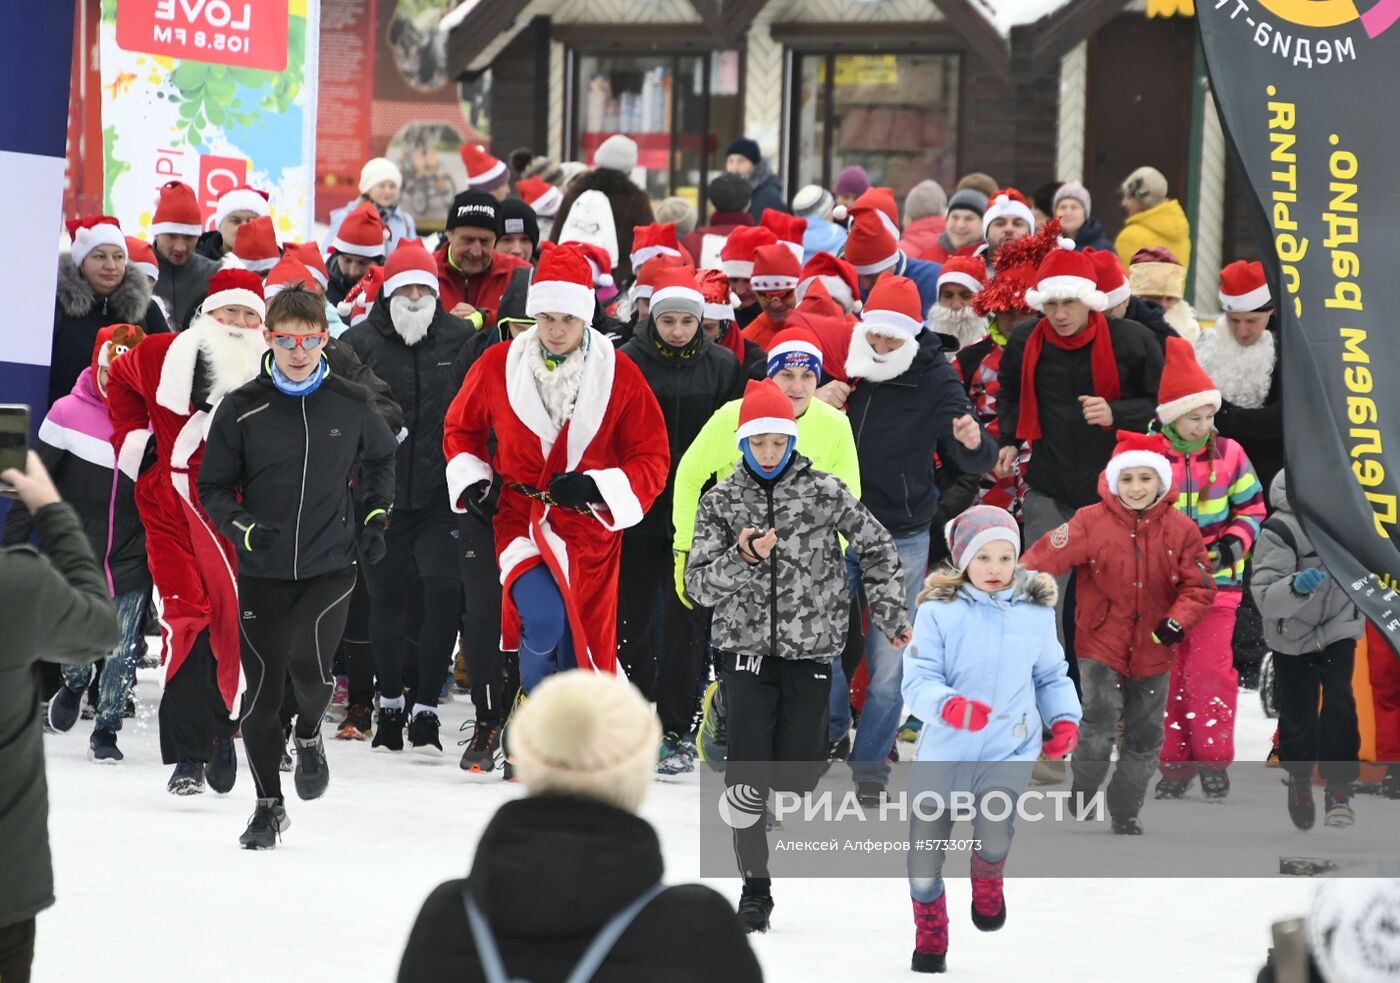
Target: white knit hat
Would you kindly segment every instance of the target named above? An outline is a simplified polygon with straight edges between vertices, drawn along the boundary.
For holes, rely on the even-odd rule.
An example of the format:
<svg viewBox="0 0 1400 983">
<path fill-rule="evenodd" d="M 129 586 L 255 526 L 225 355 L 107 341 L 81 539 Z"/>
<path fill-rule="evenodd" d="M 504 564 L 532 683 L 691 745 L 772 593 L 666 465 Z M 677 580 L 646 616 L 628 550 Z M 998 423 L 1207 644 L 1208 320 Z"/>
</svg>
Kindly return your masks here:
<svg viewBox="0 0 1400 983">
<path fill-rule="evenodd" d="M 391 181 L 397 186 L 402 187 L 403 181 L 399 167 L 386 157 L 375 157 L 366 162 L 361 170 L 358 187 L 360 194 L 365 195 L 375 186 L 384 181 Z"/>
<path fill-rule="evenodd" d="M 661 732 L 659 720 L 642 694 L 622 676 L 585 670 L 572 670 L 552 675 L 539 684 L 513 715 L 508 738 L 511 758 L 529 795 L 569 795 L 600 801 L 636 814 L 656 773 Z"/>
</svg>

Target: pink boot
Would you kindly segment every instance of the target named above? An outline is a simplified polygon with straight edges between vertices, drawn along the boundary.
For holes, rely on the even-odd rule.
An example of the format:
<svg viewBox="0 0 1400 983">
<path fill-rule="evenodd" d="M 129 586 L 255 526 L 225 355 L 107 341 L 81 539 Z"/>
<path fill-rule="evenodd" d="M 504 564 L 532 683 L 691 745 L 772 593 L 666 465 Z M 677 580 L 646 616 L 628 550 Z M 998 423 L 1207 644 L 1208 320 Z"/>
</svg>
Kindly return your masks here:
<svg viewBox="0 0 1400 983">
<path fill-rule="evenodd" d="M 946 893 L 931 902 L 920 902 L 914 898 L 913 903 L 916 932 L 916 947 L 912 957 L 911 970 L 921 973 L 946 973 L 946 954 L 948 946 L 948 932 L 949 922 L 946 905 Z"/>
<path fill-rule="evenodd" d="M 976 928 L 985 932 L 996 931 L 1004 925 L 1006 918 L 1006 909 L 1003 890 L 1003 873 L 1006 858 L 991 864 L 974 852 L 971 859 L 972 897 L 972 920 Z"/>
</svg>

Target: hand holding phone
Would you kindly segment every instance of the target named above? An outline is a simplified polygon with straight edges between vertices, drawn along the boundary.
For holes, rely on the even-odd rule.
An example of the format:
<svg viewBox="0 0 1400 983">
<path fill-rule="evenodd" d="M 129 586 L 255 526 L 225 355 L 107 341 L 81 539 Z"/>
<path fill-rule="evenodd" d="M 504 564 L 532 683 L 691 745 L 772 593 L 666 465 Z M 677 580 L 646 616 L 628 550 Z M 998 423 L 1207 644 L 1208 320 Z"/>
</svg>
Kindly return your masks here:
<svg viewBox="0 0 1400 983">
<path fill-rule="evenodd" d="M 18 497 L 32 513 L 36 513 L 45 506 L 58 503 L 62 501 L 47 471 L 37 453 L 30 450 L 24 471 L 13 467 L 0 473 L 0 478 L 10 490 L 7 494 Z"/>
<path fill-rule="evenodd" d="M 28 449 L 28 437 L 30 426 L 30 413 L 28 405 L 16 404 L 0 404 L 0 495 L 14 496 L 16 490 L 3 477 L 3 473 L 11 469 L 21 472 L 25 472 Z"/>
</svg>

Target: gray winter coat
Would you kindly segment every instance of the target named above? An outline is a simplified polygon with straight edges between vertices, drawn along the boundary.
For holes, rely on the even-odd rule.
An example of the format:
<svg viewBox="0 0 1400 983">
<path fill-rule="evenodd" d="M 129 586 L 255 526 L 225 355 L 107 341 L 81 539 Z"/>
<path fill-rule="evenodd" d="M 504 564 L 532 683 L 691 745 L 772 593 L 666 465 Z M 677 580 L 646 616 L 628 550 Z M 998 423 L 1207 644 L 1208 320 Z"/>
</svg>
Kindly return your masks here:
<svg viewBox="0 0 1400 983">
<path fill-rule="evenodd" d="M 1270 502 L 1276 511 L 1266 520 L 1253 551 L 1250 589 L 1262 616 L 1266 643 L 1277 654 L 1298 655 L 1319 653 L 1332 643 L 1344 639 L 1359 639 L 1364 632 L 1364 619 L 1341 585 L 1329 575 L 1315 591 L 1304 596 L 1292 589 L 1294 575 L 1305 569 L 1322 565 L 1317 553 L 1287 501 L 1285 471 L 1279 471 L 1270 484 Z M 1287 541 L 1290 534 L 1296 549 Z"/>
<path fill-rule="evenodd" d="M 719 652 L 832 662 L 844 648 L 849 619 L 845 557 L 840 537 L 844 537 L 860 556 L 863 580 L 870 603 L 872 627 L 890 637 L 908 624 L 900 560 L 892 538 L 837 477 L 814 469 L 808 459 L 795 454 L 787 470 L 774 482 L 759 482 L 742 462 L 731 475 L 708 491 L 701 500 L 685 575 L 686 592 L 697 602 L 714 608 L 711 640 Z M 747 526 L 762 532 L 775 528 L 779 540 L 768 559 L 756 565 L 748 565 L 737 550 L 738 534 Z"/>
<path fill-rule="evenodd" d="M 204 256 L 192 252 L 184 265 L 173 264 L 156 250 L 159 275 L 153 294 L 164 303 L 172 331 L 182 331 L 186 329 L 199 306 L 207 296 L 209 279 L 221 268 L 219 263 Z"/>
</svg>

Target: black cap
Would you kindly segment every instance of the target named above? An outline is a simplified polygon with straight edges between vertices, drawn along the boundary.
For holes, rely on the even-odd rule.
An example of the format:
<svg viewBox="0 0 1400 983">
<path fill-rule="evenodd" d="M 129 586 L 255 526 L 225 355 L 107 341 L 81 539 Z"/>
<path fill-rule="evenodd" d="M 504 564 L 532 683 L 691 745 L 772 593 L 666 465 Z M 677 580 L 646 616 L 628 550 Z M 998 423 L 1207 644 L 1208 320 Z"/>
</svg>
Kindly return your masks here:
<svg viewBox="0 0 1400 983">
<path fill-rule="evenodd" d="M 500 234 L 500 204 L 493 195 L 479 191 L 468 190 L 460 193 L 454 198 L 447 216 L 446 229 L 450 230 L 460 227 L 474 227 L 487 229 L 498 235 Z"/>
<path fill-rule="evenodd" d="M 537 215 L 531 206 L 518 198 L 508 198 L 499 203 L 498 209 L 500 220 L 498 237 L 516 234 L 524 234 L 528 236 L 535 247 L 539 246 L 540 234 Z"/>
</svg>

